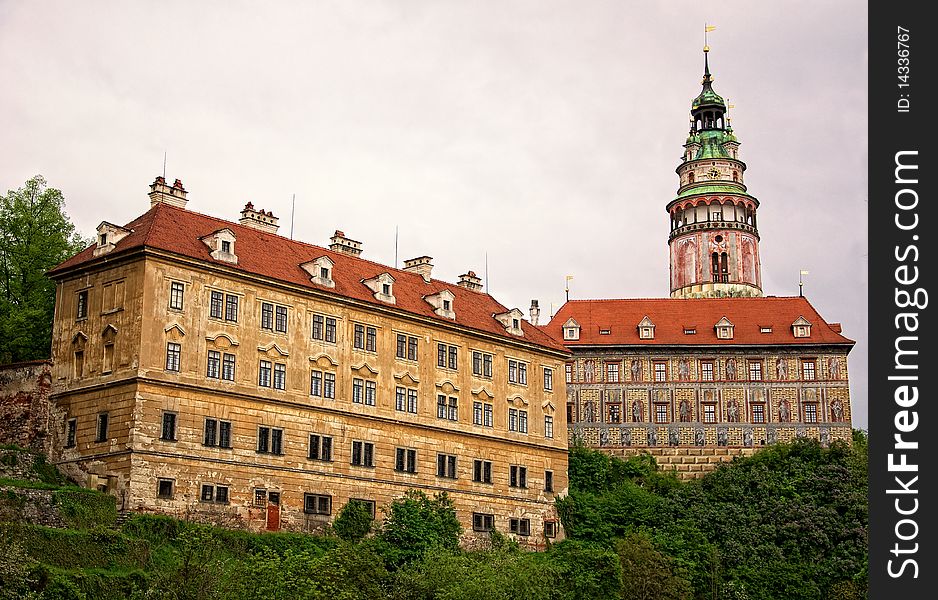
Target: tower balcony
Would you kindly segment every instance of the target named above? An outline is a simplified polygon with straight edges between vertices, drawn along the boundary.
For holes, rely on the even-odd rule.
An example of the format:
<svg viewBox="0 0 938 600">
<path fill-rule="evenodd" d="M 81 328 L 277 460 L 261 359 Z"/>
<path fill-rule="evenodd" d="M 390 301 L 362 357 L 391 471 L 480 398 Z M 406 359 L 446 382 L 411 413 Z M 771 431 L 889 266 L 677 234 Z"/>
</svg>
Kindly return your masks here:
<svg viewBox="0 0 938 600">
<path fill-rule="evenodd" d="M 671 230 L 669 237 L 669 242 L 675 238 L 687 233 L 704 230 L 736 230 L 750 233 L 760 240 L 759 235 L 755 226 L 746 223 L 734 221 L 703 221 L 699 222 L 686 224 Z"/>
</svg>

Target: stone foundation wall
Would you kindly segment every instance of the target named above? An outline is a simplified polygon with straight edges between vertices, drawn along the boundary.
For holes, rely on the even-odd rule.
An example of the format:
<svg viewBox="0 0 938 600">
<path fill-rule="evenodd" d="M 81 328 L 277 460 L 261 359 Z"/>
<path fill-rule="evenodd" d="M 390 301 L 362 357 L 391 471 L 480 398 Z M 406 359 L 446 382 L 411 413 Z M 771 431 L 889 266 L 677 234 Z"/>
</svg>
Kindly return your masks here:
<svg viewBox="0 0 938 600">
<path fill-rule="evenodd" d="M 699 478 L 716 469 L 719 464 L 732 461 L 735 456 L 751 456 L 759 449 L 755 448 L 666 448 L 603 448 L 604 452 L 611 455 L 626 458 L 642 454 L 649 454 L 655 458 L 661 471 L 669 471 L 674 470 L 680 479 L 694 479 Z"/>
<path fill-rule="evenodd" d="M 52 364 L 50 360 L 0 365 L 0 445 L 15 445 L 48 454 L 51 447 L 51 422 L 53 410 L 49 398 L 52 385 L 51 370 Z"/>
</svg>

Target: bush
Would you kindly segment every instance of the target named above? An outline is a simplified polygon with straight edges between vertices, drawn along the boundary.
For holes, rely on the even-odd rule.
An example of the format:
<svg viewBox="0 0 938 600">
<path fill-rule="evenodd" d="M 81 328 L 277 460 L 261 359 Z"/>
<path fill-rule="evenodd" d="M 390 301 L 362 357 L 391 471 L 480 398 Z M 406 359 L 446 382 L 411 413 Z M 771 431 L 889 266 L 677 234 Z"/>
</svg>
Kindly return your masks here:
<svg viewBox="0 0 938 600">
<path fill-rule="evenodd" d="M 405 496 L 391 503 L 386 510 L 386 516 L 379 538 L 384 544 L 384 556 L 389 566 L 395 567 L 419 559 L 429 548 L 437 546 L 446 549 L 458 549 L 461 526 L 456 516 L 454 504 L 444 492 L 429 498 L 422 491 L 408 490 Z"/>
<path fill-rule="evenodd" d="M 346 541 L 357 541 L 362 539 L 371 531 L 373 523 L 373 519 L 370 508 L 365 503 L 353 500 L 350 500 L 342 509 L 333 524 L 333 528 L 336 534 L 342 539 Z"/>
</svg>

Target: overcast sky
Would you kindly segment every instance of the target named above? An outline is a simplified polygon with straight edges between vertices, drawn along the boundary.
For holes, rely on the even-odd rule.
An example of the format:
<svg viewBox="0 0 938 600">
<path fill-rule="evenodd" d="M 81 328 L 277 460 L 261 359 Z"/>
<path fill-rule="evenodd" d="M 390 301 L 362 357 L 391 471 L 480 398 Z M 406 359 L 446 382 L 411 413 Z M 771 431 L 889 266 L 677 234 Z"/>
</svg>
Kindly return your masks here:
<svg viewBox="0 0 938 600">
<path fill-rule="evenodd" d="M 395 226 L 399 228 L 399 260 L 426 254 L 434 257 L 434 276 L 452 281 L 470 268 L 483 276 L 487 254 L 490 291 L 504 304 L 526 310 L 536 297 L 546 314 L 563 303 L 564 276 L 570 274 L 573 298 L 662 297 L 669 293 L 666 203 L 674 197 L 691 101 L 700 91 L 704 22 L 718 26 L 709 36 L 715 90 L 737 106 L 730 112 L 751 195 L 758 197 L 764 291 L 772 295 L 798 295 L 798 271 L 807 268 L 805 293 L 826 320 L 844 323 L 844 334 L 858 342 L 849 360 L 855 426 L 867 428 L 867 4 L 855 1 L 752 2 L 535 0 L 270 2 L 0 2 L 0 190 L 15 189 L 37 172 L 65 194 L 68 214 L 87 237 L 102 219 L 123 225 L 148 209 L 148 185 L 164 168 L 168 179 L 181 178 L 189 192 L 189 209 L 234 220 L 247 200 L 281 217 L 281 234 L 290 235 L 291 195 L 296 194 L 294 237 L 325 246 L 336 228 L 364 244 L 364 257 L 393 265 Z"/>
</svg>

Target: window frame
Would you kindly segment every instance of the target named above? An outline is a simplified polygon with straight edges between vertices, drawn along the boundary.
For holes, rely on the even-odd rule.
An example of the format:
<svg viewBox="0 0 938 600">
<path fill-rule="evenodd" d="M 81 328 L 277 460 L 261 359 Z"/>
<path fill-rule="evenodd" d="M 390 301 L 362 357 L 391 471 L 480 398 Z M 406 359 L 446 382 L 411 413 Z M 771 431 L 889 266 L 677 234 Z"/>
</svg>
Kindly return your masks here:
<svg viewBox="0 0 938 600">
<path fill-rule="evenodd" d="M 178 414 L 173 411 L 163 411 L 161 421 L 161 430 L 160 441 L 166 441 L 173 442 L 177 441 L 176 435 L 177 421 Z"/>
<path fill-rule="evenodd" d="M 170 281 L 169 302 L 168 309 L 173 310 L 180 311 L 184 310 L 184 304 L 185 284 L 177 281 Z"/>
<path fill-rule="evenodd" d="M 304 514 L 319 515 L 328 516 L 332 514 L 332 496 L 327 494 L 323 494 L 304 492 L 304 502 L 303 510 Z M 325 510 L 323 507 L 324 503 L 326 506 Z"/>
<path fill-rule="evenodd" d="M 166 351 L 166 355 L 165 370 L 168 372 L 180 372 L 181 368 L 181 353 L 182 345 L 177 342 L 167 342 Z"/>
</svg>

